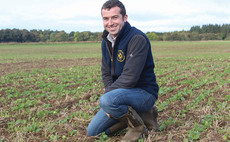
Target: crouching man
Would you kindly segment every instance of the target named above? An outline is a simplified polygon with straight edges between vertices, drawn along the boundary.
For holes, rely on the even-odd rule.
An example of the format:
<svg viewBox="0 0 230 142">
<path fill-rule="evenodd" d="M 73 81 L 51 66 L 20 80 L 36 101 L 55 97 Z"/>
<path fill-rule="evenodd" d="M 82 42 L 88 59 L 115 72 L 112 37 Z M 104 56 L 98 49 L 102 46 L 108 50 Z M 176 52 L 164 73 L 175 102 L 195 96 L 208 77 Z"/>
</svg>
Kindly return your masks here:
<svg viewBox="0 0 230 142">
<path fill-rule="evenodd" d="M 102 64 L 101 68 L 103 81 L 105 89 L 104 95 L 100 99 L 100 106 L 101 108 L 92 120 L 87 129 L 88 136 L 95 136 L 103 132 L 107 134 L 111 134 L 128 126 L 128 131 L 121 141 L 137 141 L 143 133 L 145 133 L 147 129 L 158 129 L 157 120 L 157 110 L 154 104 L 158 97 L 158 91 L 159 89 L 154 71 L 154 63 L 152 55 L 150 42 L 144 33 L 136 28 L 131 26 L 127 20 L 128 16 L 126 13 L 125 6 L 118 0 L 107 0 L 102 7 L 101 12 L 104 28 L 102 44 Z"/>
</svg>

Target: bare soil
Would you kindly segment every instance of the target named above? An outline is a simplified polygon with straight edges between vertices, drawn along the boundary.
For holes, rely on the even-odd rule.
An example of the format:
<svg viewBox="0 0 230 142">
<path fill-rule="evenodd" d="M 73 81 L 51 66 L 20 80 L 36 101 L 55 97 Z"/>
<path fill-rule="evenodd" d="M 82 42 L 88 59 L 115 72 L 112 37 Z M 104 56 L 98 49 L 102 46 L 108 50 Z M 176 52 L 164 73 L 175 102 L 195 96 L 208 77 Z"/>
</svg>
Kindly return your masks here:
<svg viewBox="0 0 230 142">
<path fill-rule="evenodd" d="M 27 61 L 23 62 L 11 63 L 0 63 L 0 76 L 6 75 L 7 74 L 16 72 L 21 71 L 30 71 L 34 69 L 52 68 L 69 68 L 75 66 L 84 66 L 95 65 L 100 63 L 100 59 L 96 58 L 79 58 L 77 59 L 67 59 L 49 60 L 37 60 L 33 62 L 29 62 Z"/>
</svg>

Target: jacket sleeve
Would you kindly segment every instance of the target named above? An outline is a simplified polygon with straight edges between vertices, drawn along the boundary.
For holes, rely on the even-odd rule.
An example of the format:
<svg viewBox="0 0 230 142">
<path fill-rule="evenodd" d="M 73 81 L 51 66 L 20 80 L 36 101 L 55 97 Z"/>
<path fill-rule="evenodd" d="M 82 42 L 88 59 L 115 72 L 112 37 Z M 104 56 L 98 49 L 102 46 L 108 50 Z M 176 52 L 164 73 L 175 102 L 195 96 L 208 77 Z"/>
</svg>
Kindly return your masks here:
<svg viewBox="0 0 230 142">
<path fill-rule="evenodd" d="M 149 48 L 148 42 L 147 41 L 144 36 L 140 35 L 136 35 L 129 42 L 126 56 L 126 62 L 123 69 L 122 73 L 115 82 L 111 84 L 107 89 L 106 87 L 105 93 L 115 89 L 122 88 L 126 88 L 126 89 L 135 87 L 139 79 L 143 69 L 146 61 Z"/>
<path fill-rule="evenodd" d="M 113 81 L 112 82 L 111 72 L 109 67 L 106 62 L 105 58 L 104 58 L 102 54 L 102 65 L 101 66 L 102 78 L 105 90 L 111 85 Z"/>
</svg>

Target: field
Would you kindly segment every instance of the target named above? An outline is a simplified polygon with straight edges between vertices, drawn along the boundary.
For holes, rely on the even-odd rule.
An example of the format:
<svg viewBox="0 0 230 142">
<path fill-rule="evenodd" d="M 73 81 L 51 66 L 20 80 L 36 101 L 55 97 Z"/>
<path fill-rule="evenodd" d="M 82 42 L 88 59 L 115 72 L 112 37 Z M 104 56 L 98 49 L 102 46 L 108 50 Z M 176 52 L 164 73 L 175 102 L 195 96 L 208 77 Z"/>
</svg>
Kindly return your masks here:
<svg viewBox="0 0 230 142">
<path fill-rule="evenodd" d="M 101 58 L 100 43 L 61 43 L 15 44 L 0 44 L 0 142 L 9 142 L 13 141 L 18 142 L 37 141 L 41 142 L 72 141 L 119 141 L 125 133 L 125 130 L 113 136 L 107 136 L 103 134 L 97 137 L 88 137 L 86 133 L 86 129 L 91 119 L 99 109 L 99 104 L 98 100 L 103 93 L 103 86 L 101 78 L 100 65 Z M 160 132 L 152 132 L 140 141 L 152 142 L 153 141 L 172 142 L 185 141 L 201 141 L 230 142 L 230 41 L 204 41 L 202 42 L 152 42 L 152 48 L 154 59 L 156 66 L 155 71 L 160 88 L 158 101 L 156 103 L 159 113 L 158 121 L 160 125 Z"/>
</svg>

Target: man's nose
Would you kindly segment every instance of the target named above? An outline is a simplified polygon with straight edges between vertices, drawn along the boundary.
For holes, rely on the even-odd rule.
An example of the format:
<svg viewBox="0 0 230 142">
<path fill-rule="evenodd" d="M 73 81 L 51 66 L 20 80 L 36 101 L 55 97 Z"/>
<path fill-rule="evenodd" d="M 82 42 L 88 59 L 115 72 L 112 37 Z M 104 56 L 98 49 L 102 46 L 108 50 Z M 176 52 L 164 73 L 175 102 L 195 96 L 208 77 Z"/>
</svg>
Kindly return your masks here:
<svg viewBox="0 0 230 142">
<path fill-rule="evenodd" d="M 109 25 L 113 25 L 113 20 L 111 19 L 109 19 Z"/>
</svg>

